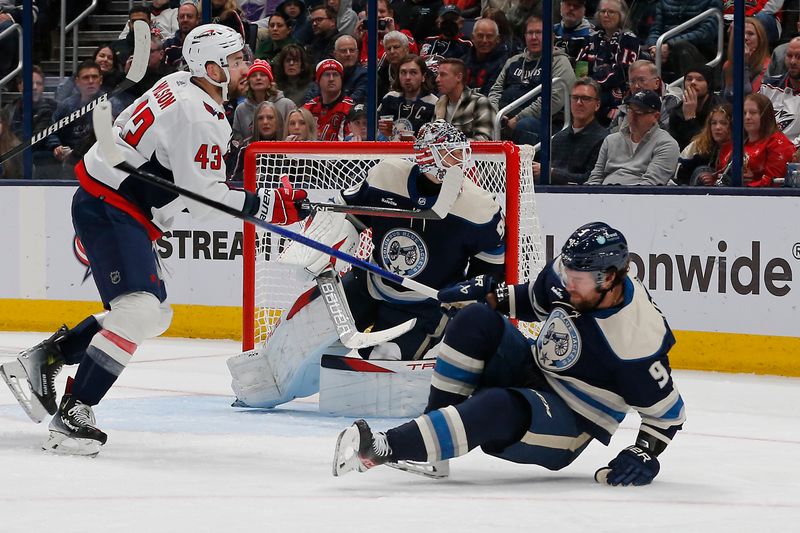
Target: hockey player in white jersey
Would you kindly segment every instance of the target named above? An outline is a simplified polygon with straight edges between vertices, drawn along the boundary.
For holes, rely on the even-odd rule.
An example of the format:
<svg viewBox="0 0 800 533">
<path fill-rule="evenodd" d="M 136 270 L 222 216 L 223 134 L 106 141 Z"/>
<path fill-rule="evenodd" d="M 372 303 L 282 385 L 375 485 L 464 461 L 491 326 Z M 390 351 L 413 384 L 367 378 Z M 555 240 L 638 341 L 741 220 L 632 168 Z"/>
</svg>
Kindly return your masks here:
<svg viewBox="0 0 800 533">
<path fill-rule="evenodd" d="M 462 455 L 479 445 L 484 452 L 506 460 L 558 470 L 567 466 L 595 439 L 606 445 L 630 408 L 640 413 L 641 424 L 635 441 L 595 474 L 596 481 L 613 485 L 648 485 L 661 470 L 657 456 L 665 449 L 685 421 L 684 403 L 672 380 L 667 354 L 675 341 L 668 324 L 639 281 L 628 274 L 629 262 L 627 243 L 621 232 L 597 221 L 578 228 L 563 246 L 561 254 L 547 265 L 534 282 L 508 286 L 486 278 L 470 280 L 438 293 L 442 301 L 478 301 L 459 312 L 451 323 L 440 346 L 425 415 L 385 432 L 373 433 L 363 419 L 339 434 L 333 465 L 334 476 L 383 464 L 430 475 L 437 463 Z M 528 341 L 505 317 L 545 321 L 536 341 Z"/>
<path fill-rule="evenodd" d="M 27 413 L 36 422 L 53 413 L 49 438 L 43 447 L 58 453 L 96 455 L 108 436 L 96 427 L 92 407 L 102 399 L 145 339 L 161 335 L 169 325 L 172 315 L 153 242 L 171 226 L 174 216 L 187 209 L 194 218 L 209 218 L 216 213 L 206 206 L 155 187 L 107 164 L 96 143 L 75 167 L 80 186 L 74 196 L 72 206 L 73 224 L 86 252 L 106 312 L 89 317 L 71 330 L 63 327 L 49 339 L 22 353 L 17 360 L 2 366 L 0 372 Z M 163 78 L 119 115 L 114 124 L 115 143 L 130 165 L 159 175 L 182 187 L 274 224 L 294 223 L 302 217 L 294 202 L 305 199 L 305 191 L 285 189 L 259 190 L 256 194 L 228 187 L 223 163 L 232 132 L 222 107 L 247 71 L 240 34 L 224 26 L 212 24 L 195 27 L 184 40 L 183 55 L 191 72 L 179 72 Z M 79 364 L 59 405 L 53 381 L 63 365 Z"/>
<path fill-rule="evenodd" d="M 504 221 L 501 208 L 491 195 L 462 174 L 474 171 L 469 143 L 463 133 L 443 120 L 423 125 L 415 146 L 416 160 L 387 159 L 374 166 L 361 183 L 341 193 L 339 203 L 359 206 L 392 207 L 400 209 L 429 209 L 437 202 L 445 174 L 454 168 L 459 171 L 460 195 L 457 188 L 447 216 L 440 220 L 419 220 L 358 215 L 360 222 L 371 229 L 374 246 L 371 260 L 383 268 L 433 287 L 446 287 L 478 274 L 504 277 Z M 234 407 L 271 407 L 319 392 L 320 356 L 338 339 L 337 330 L 316 287 L 299 298 L 258 353 L 245 353 L 228 360 L 228 365 L 233 378 L 232 387 L 237 397 Z M 414 327 L 397 337 L 360 351 L 362 357 L 381 360 L 419 360 L 442 336 L 448 317 L 437 301 L 407 290 L 372 274 L 354 269 L 342 277 L 343 301 L 349 305 L 357 331 L 382 332 L 414 319 Z M 358 244 L 358 233 L 342 213 L 317 213 L 306 230 L 307 235 L 348 252 L 349 243 Z M 315 277 L 331 268 L 331 258 L 292 243 L 282 260 L 303 265 Z"/>
</svg>

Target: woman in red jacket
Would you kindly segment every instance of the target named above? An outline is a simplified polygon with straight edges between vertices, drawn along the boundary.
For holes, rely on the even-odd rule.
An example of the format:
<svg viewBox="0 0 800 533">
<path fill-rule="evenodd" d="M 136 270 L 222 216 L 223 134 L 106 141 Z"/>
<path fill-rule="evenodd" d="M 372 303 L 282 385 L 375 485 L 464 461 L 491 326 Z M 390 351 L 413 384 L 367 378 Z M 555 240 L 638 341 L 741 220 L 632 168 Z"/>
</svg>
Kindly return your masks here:
<svg viewBox="0 0 800 533">
<path fill-rule="evenodd" d="M 795 148 L 791 141 L 782 133 L 778 129 L 775 119 L 774 111 L 771 101 L 762 93 L 746 95 L 743 109 L 744 115 L 744 127 L 747 137 L 744 147 L 743 185 L 751 187 L 763 187 L 776 186 L 773 179 L 785 177 L 788 162 L 792 161 L 795 153 Z"/>
</svg>

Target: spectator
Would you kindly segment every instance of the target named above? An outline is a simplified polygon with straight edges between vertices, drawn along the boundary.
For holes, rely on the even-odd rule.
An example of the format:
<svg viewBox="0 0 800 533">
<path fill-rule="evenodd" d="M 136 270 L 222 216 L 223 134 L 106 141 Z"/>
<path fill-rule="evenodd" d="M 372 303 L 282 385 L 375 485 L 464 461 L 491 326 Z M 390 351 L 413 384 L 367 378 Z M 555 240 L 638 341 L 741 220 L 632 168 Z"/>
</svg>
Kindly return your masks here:
<svg viewBox="0 0 800 533">
<path fill-rule="evenodd" d="M 684 78 L 684 91 L 681 106 L 674 107 L 670 112 L 668 130 L 670 134 L 678 143 L 680 149 L 685 148 L 694 136 L 702 130 L 710 111 L 722 102 L 722 98 L 715 94 L 714 79 L 714 70 L 705 64 L 687 68 Z"/>
<path fill-rule="evenodd" d="M 332 58 L 336 39 L 338 39 L 343 34 L 338 31 L 336 24 L 336 14 L 331 8 L 323 6 L 318 6 L 311 9 L 309 15 L 314 36 L 311 42 L 306 45 L 306 51 L 312 65 L 316 65 L 324 59 Z"/>
<path fill-rule="evenodd" d="M 754 93 L 759 91 L 763 79 L 770 65 L 770 54 L 765 31 L 758 19 L 751 17 L 746 17 L 744 28 L 744 63 L 745 93 Z M 725 63 L 723 69 L 725 76 L 725 94 L 732 94 L 733 76 L 733 66 L 732 61 L 734 50 L 733 32 L 731 30 L 728 47 L 728 59 Z"/>
<path fill-rule="evenodd" d="M 220 24 L 232 29 L 237 32 L 242 36 L 245 46 L 245 53 L 249 59 L 253 54 L 253 50 L 257 49 L 258 39 L 258 33 L 259 29 L 258 25 L 245 19 L 241 11 L 237 8 L 235 9 L 226 9 L 217 17 L 211 20 L 212 22 Z M 231 0 L 235 7 L 236 3 L 235 0 Z"/>
<path fill-rule="evenodd" d="M 409 30 L 413 36 L 414 40 L 419 43 L 424 42 L 426 38 L 436 34 L 436 19 L 443 4 L 442 0 L 393 0 L 391 4 L 393 10 L 395 14 L 395 21 L 399 23 L 399 27 L 405 28 Z"/>
<path fill-rule="evenodd" d="M 350 126 L 350 134 L 343 140 L 356 142 L 361 141 L 368 141 L 368 133 L 367 110 L 365 104 L 357 104 L 352 108 L 348 118 Z"/>
<path fill-rule="evenodd" d="M 239 8 L 242 12 L 244 16 L 248 21 L 255 22 L 274 14 L 280 2 L 276 0 L 238 0 Z"/>
<path fill-rule="evenodd" d="M 150 12 L 151 27 L 159 32 L 162 39 L 165 39 L 175 34 L 179 30 L 178 19 L 178 9 L 170 7 L 170 0 L 152 0 L 149 6 L 145 6 Z M 118 39 L 125 39 L 130 31 L 130 25 L 126 24 L 119 36 Z"/>
<path fill-rule="evenodd" d="M 320 140 L 343 140 L 349 133 L 348 117 L 354 102 L 342 93 L 342 83 L 343 67 L 339 62 L 333 59 L 325 59 L 319 63 L 316 69 L 315 77 L 320 89 L 320 95 L 305 104 L 305 108 L 309 110 L 316 120 L 318 136 Z"/>
<path fill-rule="evenodd" d="M 781 76 L 786 73 L 786 64 L 785 59 L 786 51 L 788 48 L 789 43 L 787 42 L 774 48 L 765 77 L 772 77 Z M 800 32 L 800 21 L 797 22 L 796 29 L 796 37 Z"/>
<path fill-rule="evenodd" d="M 778 40 L 781 35 L 781 27 L 780 20 L 777 16 L 784 4 L 784 0 L 748 0 L 745 4 L 745 16 L 757 19 L 765 31 L 769 45 L 774 45 Z M 724 0 L 724 18 L 729 22 L 733 22 L 734 4 L 733 0 Z"/>
<path fill-rule="evenodd" d="M 455 58 L 440 60 L 437 78 L 437 84 L 441 95 L 436 103 L 435 112 L 435 119 L 444 119 L 466 135 L 470 141 L 487 141 L 493 139 L 493 129 L 496 112 L 489 99 L 473 89 L 465 87 L 464 80 L 466 71 L 464 62 Z"/>
<path fill-rule="evenodd" d="M 716 185 L 729 167 L 732 150 L 731 142 L 732 138 L 732 109 L 730 104 L 725 103 L 717 106 L 709 113 L 703 128 L 682 151 L 679 157 L 675 180 L 680 185 L 698 185 L 711 186 Z"/>
<path fill-rule="evenodd" d="M 577 56 L 576 70 L 581 71 L 582 61 L 587 63 L 587 74 L 599 83 L 602 91 L 598 118 L 603 125 L 608 125 L 611 121 L 628 90 L 627 71 L 630 65 L 639 58 L 639 41 L 636 35 L 627 30 L 628 8 L 624 0 L 602 0 L 596 13 L 597 25 L 596 32 L 589 37 L 588 44 Z"/>
<path fill-rule="evenodd" d="M 392 121 L 381 120 L 378 125 L 380 134 L 378 140 L 400 140 L 397 132 L 410 132 L 415 135 L 423 124 L 431 121 L 434 116 L 434 110 L 437 100 L 427 83 L 427 67 L 424 60 L 415 55 L 407 55 L 399 64 L 399 74 L 393 86 L 393 90 L 383 98 L 377 112 L 379 117 L 392 117 Z"/>
<path fill-rule="evenodd" d="M 577 58 L 579 54 L 587 45 L 590 37 L 594 30 L 594 26 L 585 18 L 586 11 L 585 0 L 560 0 L 560 10 L 561 20 L 558 24 L 554 25 L 553 32 L 555 46 L 561 48 L 569 56 L 570 60 L 574 62 Z"/>
<path fill-rule="evenodd" d="M 182 49 L 184 40 L 190 31 L 199 25 L 200 21 L 200 13 L 196 4 L 191 0 L 182 0 L 178 12 L 178 31 L 170 38 L 163 42 L 165 58 L 165 62 L 174 69 L 179 69 L 184 66 Z"/>
<path fill-rule="evenodd" d="M 238 5 L 237 0 L 211 0 L 211 14 L 212 22 L 215 18 L 218 21 L 221 16 L 223 12 L 230 10 L 238 10 Z"/>
<path fill-rule="evenodd" d="M 125 76 L 125 72 L 123 72 L 123 65 L 118 64 L 118 59 L 111 49 L 110 45 L 105 44 L 97 47 L 93 54 L 94 61 L 100 66 L 103 77 L 103 82 L 101 88 L 101 92 L 110 92 L 120 83 Z M 56 89 L 55 97 L 56 101 L 60 102 L 78 93 L 74 77 L 68 77 L 61 82 Z"/>
<path fill-rule="evenodd" d="M 248 70 L 247 80 L 248 86 L 245 99 L 235 108 L 232 129 L 233 140 L 241 141 L 252 136 L 254 129 L 254 119 L 256 107 L 266 101 L 272 103 L 279 113 L 282 121 L 292 109 L 297 107 L 293 101 L 285 97 L 274 83 L 273 72 L 268 62 L 257 58 Z"/>
<path fill-rule="evenodd" d="M 703 21 L 668 39 L 662 43 L 661 51 L 663 63 L 661 77 L 668 82 L 673 81 L 681 76 L 689 66 L 706 62 L 715 56 L 717 44 L 717 24 L 715 18 L 708 18 Z M 693 17 L 709 9 L 722 9 L 721 0 L 696 0 L 690 3 L 683 0 L 661 0 L 657 6 L 655 18 L 646 41 L 650 54 L 655 61 L 656 54 L 655 44 L 658 38 L 667 31 Z"/>
<path fill-rule="evenodd" d="M 590 185 L 666 185 L 675 173 L 679 152 L 678 144 L 668 133 L 659 127 L 659 117 L 661 106 L 661 101 L 657 94 L 649 89 L 632 94 L 627 100 L 628 113 L 628 122 L 619 132 L 611 134 L 603 141 L 596 164 L 586 183 Z"/>
<path fill-rule="evenodd" d="M 423 43 L 420 55 L 424 57 L 437 55 L 446 58 L 463 58 L 472 48 L 472 42 L 464 38 L 462 31 L 464 22 L 459 8 L 454 5 L 445 5 L 439 11 L 439 15 L 435 21 L 440 34 L 429 37 Z"/>
<path fill-rule="evenodd" d="M 571 90 L 570 101 L 571 125 L 561 130 L 554 135 L 551 142 L 550 183 L 555 185 L 574 184 L 584 184 L 595 166 L 601 146 L 609 132 L 596 121 L 596 114 L 600 108 L 601 88 L 596 81 L 588 77 L 577 78 Z M 539 182 L 540 166 L 538 162 L 533 162 L 534 181 Z"/>
<path fill-rule="evenodd" d="M 255 118 L 252 122 L 251 128 L 246 137 L 239 142 L 234 139 L 231 143 L 231 153 L 225 165 L 228 170 L 228 179 L 243 181 L 244 157 L 246 148 L 251 142 L 264 141 L 278 141 L 283 139 L 284 125 L 281 113 L 272 101 L 263 101 L 256 106 L 254 114 Z M 233 164 L 227 164 L 229 160 L 236 162 Z"/>
<path fill-rule="evenodd" d="M 302 0 L 286 0 L 277 7 L 276 12 L 284 15 L 292 31 L 291 35 L 297 42 L 303 45 L 310 43 L 313 38 L 313 33 L 306 9 L 306 3 Z"/>
<path fill-rule="evenodd" d="M 779 130 L 775 120 L 775 114 L 772 104 L 768 98 L 761 93 L 746 95 L 743 110 L 744 129 L 747 137 L 744 147 L 744 167 L 742 172 L 743 184 L 748 187 L 764 187 L 779 186 L 774 179 L 785 177 L 788 162 L 792 161 L 796 148 L 788 138 Z"/>
<path fill-rule="evenodd" d="M 72 167 L 95 141 L 90 112 L 68 124 L 45 139 L 45 145 L 52 153 L 56 160 L 62 164 L 66 162 L 71 163 L 67 166 L 69 177 L 73 177 Z M 59 103 L 53 116 L 53 121 L 57 122 L 80 108 L 92 100 L 99 94 L 102 81 L 102 75 L 99 65 L 91 60 L 86 60 L 79 64 L 75 77 L 79 93 Z"/>
<path fill-rule="evenodd" d="M 540 16 L 534 15 L 528 19 L 525 35 L 527 50 L 512 57 L 506 62 L 489 94 L 489 98 L 496 110 L 500 110 L 541 83 L 541 66 L 543 23 Z M 503 138 L 510 138 L 518 144 L 528 144 L 535 145 L 539 139 L 541 112 L 541 98 L 537 96 L 532 103 L 518 111 L 507 121 L 503 133 Z M 552 77 L 561 77 L 570 87 L 575 79 L 573 68 L 563 50 L 555 47 L 552 58 Z M 563 91 L 557 90 L 552 92 L 551 103 L 551 114 L 556 115 L 561 112 L 565 104 Z M 556 121 L 558 129 L 560 124 Z"/>
<path fill-rule="evenodd" d="M 481 18 L 475 22 L 472 35 L 473 46 L 464 59 L 466 70 L 466 85 L 487 97 L 500 71 L 510 55 L 506 45 L 500 42 L 500 37 L 498 25 L 493 19 Z"/>
<path fill-rule="evenodd" d="M 131 30 L 134 22 L 141 20 L 151 26 L 151 14 L 149 9 L 143 5 L 135 5 L 129 11 L 129 17 L 127 25 L 129 31 L 125 38 L 120 39 L 111 43 L 110 46 L 116 57 L 119 65 L 125 65 L 129 57 L 131 57 L 135 46 L 134 39 L 134 34 Z"/>
<path fill-rule="evenodd" d="M 311 87 L 313 68 L 309 63 L 304 48 L 298 44 L 289 44 L 283 48 L 276 58 L 276 64 L 273 72 L 278 86 L 283 92 L 285 96 L 291 100 L 298 106 L 302 106 L 305 102 L 305 96 Z"/>
<path fill-rule="evenodd" d="M 0 113 L 0 153 L 6 153 L 20 144 L 20 140 L 10 127 L 9 119 L 6 113 Z M 23 158 L 14 157 L 0 164 L 0 179 L 23 179 L 21 162 Z"/>
<path fill-rule="evenodd" d="M 540 10 L 541 0 L 481 0 L 481 8 L 482 16 L 492 18 L 492 16 L 486 14 L 486 9 L 494 9 L 498 11 L 503 12 L 517 38 L 524 41 L 527 22 L 536 10 Z M 502 34 L 502 25 L 501 27 L 501 36 Z"/>
<path fill-rule="evenodd" d="M 800 37 L 795 37 L 789 43 L 785 57 L 785 64 L 788 71 L 782 76 L 765 78 L 758 92 L 764 95 L 770 100 L 776 114 L 777 128 L 792 141 L 796 146 L 800 145 L 800 104 Z"/>
<path fill-rule="evenodd" d="M 656 94 L 662 94 L 663 88 L 662 81 L 653 62 L 646 60 L 637 60 L 628 67 L 629 93 L 625 96 L 644 90 L 650 90 L 656 92 Z M 676 107 L 681 105 L 681 100 L 672 94 L 668 94 L 661 97 L 662 104 L 660 116 L 660 125 L 662 129 L 668 130 L 670 112 Z M 626 105 L 623 103 L 618 107 L 610 126 L 609 130 L 613 132 L 618 131 L 627 119 L 627 112 Z"/>
<path fill-rule="evenodd" d="M 164 52 L 163 43 L 160 37 L 153 31 L 150 41 L 150 52 L 146 71 L 142 79 L 131 87 L 111 100 L 112 104 L 112 109 L 114 117 L 118 116 L 124 109 L 151 88 L 162 78 L 170 73 L 174 70 L 164 62 Z M 129 71 L 132 61 L 130 57 L 126 64 L 125 71 Z"/>
<path fill-rule="evenodd" d="M 387 0 L 378 0 L 377 4 L 378 20 L 378 48 L 375 54 L 379 62 L 384 56 L 384 52 L 383 39 L 386 34 L 393 31 L 398 31 L 404 34 L 408 38 L 409 48 L 409 54 L 418 54 L 418 47 L 411 32 L 400 28 L 398 23 L 394 18 L 394 12 Z M 359 60 L 362 65 L 366 66 L 368 58 L 368 34 L 366 30 L 366 23 L 363 19 L 357 26 L 354 35 L 360 42 L 360 51 Z"/>
<path fill-rule="evenodd" d="M 388 93 L 398 76 L 400 62 L 409 54 L 409 46 L 410 42 L 408 38 L 404 33 L 395 30 L 386 34 L 383 40 L 385 53 L 382 60 L 379 63 L 377 77 L 377 96 L 380 100 Z"/>
<path fill-rule="evenodd" d="M 266 60 L 272 63 L 277 55 L 287 44 L 298 43 L 291 34 L 291 30 L 284 14 L 277 12 L 270 16 L 268 23 L 268 37 L 260 41 L 256 49 L 255 54 L 257 58 Z"/>
<path fill-rule="evenodd" d="M 11 72 L 16 66 L 18 62 L 18 42 L 16 34 L 10 34 L 0 41 L 0 78 Z M 23 21 L 23 0 L 0 0 L 0 32 L 4 31 L 16 23 L 22 25 Z M 38 8 L 36 0 L 32 0 L 32 12 L 34 24 L 38 17 Z"/>
<path fill-rule="evenodd" d="M 354 32 L 359 21 L 357 13 L 351 9 L 352 0 L 326 0 L 325 5 L 333 10 L 335 14 L 336 24 L 337 30 L 343 34 L 350 35 Z"/>
<path fill-rule="evenodd" d="M 314 141 L 318 139 L 316 119 L 306 107 L 299 107 L 288 114 L 284 135 L 284 139 L 288 141 Z"/>
<path fill-rule="evenodd" d="M 518 37 L 514 29 L 511 25 L 504 12 L 496 8 L 488 7 L 490 8 L 483 9 L 481 17 L 492 20 L 497 24 L 501 43 L 505 46 L 508 52 L 509 56 L 515 55 L 524 50 L 523 40 Z M 525 33 L 520 30 L 520 34 Z"/>
<path fill-rule="evenodd" d="M 343 80 L 343 93 L 351 98 L 356 103 L 365 103 L 367 94 L 368 82 L 368 75 L 367 70 L 358 63 L 358 52 L 357 41 L 353 36 L 347 35 L 342 35 L 336 41 L 333 54 L 335 59 L 341 63 L 344 69 Z M 319 95 L 319 87 L 313 84 L 304 99 L 308 101 Z"/>
</svg>

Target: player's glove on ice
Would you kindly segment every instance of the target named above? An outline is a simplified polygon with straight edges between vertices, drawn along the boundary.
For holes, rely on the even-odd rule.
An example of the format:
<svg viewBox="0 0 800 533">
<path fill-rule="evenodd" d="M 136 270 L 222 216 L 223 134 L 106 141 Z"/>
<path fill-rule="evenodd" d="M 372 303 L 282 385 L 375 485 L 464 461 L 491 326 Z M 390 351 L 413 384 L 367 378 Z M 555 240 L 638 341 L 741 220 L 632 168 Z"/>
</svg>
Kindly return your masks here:
<svg viewBox="0 0 800 533">
<path fill-rule="evenodd" d="M 606 483 L 614 486 L 619 485 L 627 486 L 631 484 L 637 486 L 650 484 L 659 472 L 660 466 L 658 459 L 649 452 L 636 446 L 630 446 L 620 452 L 617 457 L 610 462 L 607 469 L 600 470 L 607 470 Z"/>
<path fill-rule="evenodd" d="M 300 189 L 295 189 L 282 187 L 275 189 L 259 189 L 258 194 L 260 201 L 259 212 L 255 215 L 260 219 L 273 224 L 282 225 L 288 225 L 303 219 L 309 214 L 308 211 L 301 209 L 301 204 L 307 197 L 307 191 Z"/>
<path fill-rule="evenodd" d="M 485 302 L 487 294 L 494 292 L 498 285 L 492 276 L 484 275 L 479 275 L 469 280 L 463 281 L 439 291 L 437 296 L 438 300 L 445 303 L 466 302 Z"/>
</svg>

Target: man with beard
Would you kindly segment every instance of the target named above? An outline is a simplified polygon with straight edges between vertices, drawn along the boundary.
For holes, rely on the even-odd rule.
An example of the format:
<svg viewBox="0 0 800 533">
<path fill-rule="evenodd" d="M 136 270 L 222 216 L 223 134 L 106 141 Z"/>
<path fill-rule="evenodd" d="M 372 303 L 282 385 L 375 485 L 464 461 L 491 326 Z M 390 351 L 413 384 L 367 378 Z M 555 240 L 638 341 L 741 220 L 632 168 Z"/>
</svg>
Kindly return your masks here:
<svg viewBox="0 0 800 533">
<path fill-rule="evenodd" d="M 427 66 L 419 56 L 408 55 L 401 62 L 399 66 L 399 73 L 392 89 L 382 100 L 377 113 L 379 117 L 390 116 L 394 119 L 390 122 L 383 120 L 379 122 L 379 140 L 401 140 L 395 137 L 394 131 L 403 131 L 415 134 L 422 125 L 433 120 L 437 97 L 431 93 L 426 83 Z"/>
</svg>

